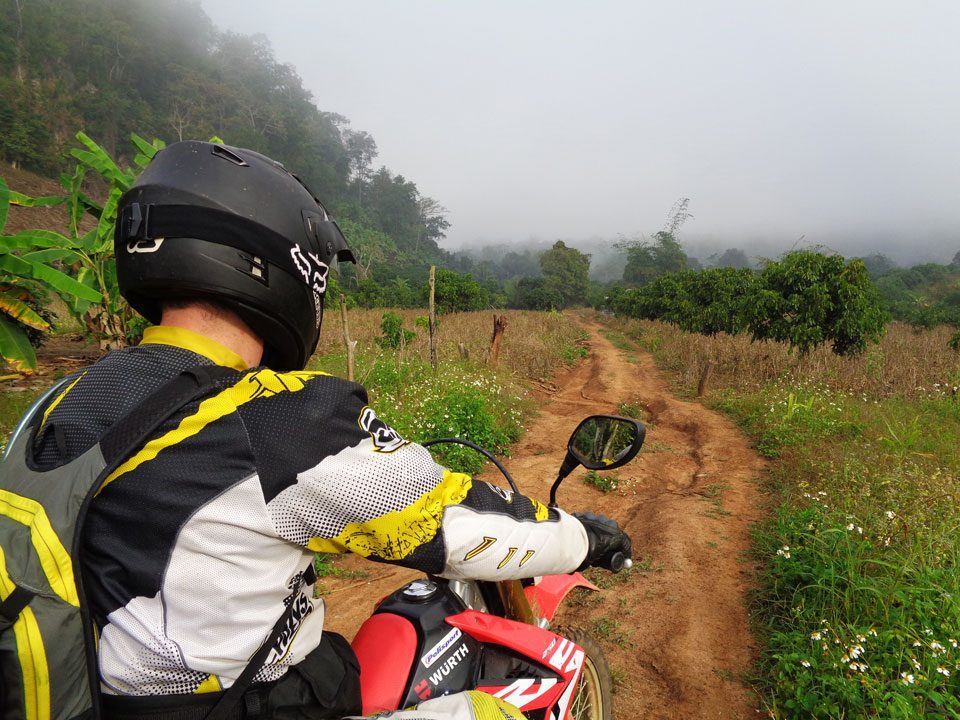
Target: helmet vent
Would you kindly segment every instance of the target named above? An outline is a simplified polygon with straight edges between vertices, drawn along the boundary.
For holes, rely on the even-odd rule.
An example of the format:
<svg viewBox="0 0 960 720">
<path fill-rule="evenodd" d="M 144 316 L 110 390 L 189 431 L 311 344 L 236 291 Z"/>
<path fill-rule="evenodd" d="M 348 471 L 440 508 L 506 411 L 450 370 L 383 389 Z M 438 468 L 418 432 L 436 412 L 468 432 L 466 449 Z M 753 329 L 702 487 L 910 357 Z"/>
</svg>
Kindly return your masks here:
<svg viewBox="0 0 960 720">
<path fill-rule="evenodd" d="M 236 165 L 243 167 L 247 167 L 248 163 L 241 157 L 224 146 L 218 145 L 214 145 L 212 149 L 212 154 L 216 156 L 224 159 Z"/>
</svg>

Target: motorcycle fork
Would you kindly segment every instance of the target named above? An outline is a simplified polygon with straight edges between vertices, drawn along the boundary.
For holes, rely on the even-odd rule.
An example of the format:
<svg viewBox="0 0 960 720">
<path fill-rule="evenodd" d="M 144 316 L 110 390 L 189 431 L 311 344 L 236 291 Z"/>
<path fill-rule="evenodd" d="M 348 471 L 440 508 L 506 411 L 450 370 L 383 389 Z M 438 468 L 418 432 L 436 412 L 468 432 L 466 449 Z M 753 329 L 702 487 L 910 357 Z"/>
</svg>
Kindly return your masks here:
<svg viewBox="0 0 960 720">
<path fill-rule="evenodd" d="M 535 615 L 524 591 L 523 586 L 520 580 L 509 580 L 496 582 L 499 595 L 504 608 L 504 614 L 506 618 L 532 625 L 539 626 L 539 621 Z"/>
</svg>

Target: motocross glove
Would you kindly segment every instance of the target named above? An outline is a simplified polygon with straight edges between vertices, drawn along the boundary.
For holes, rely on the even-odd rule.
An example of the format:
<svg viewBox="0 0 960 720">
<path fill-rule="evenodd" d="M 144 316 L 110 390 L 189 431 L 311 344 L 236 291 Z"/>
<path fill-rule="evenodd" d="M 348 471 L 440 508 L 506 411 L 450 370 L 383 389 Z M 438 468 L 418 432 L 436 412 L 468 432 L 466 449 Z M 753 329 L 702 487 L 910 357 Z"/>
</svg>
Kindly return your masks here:
<svg viewBox="0 0 960 720">
<path fill-rule="evenodd" d="M 578 571 L 582 571 L 588 567 L 594 565 L 617 571 L 622 568 L 623 560 L 631 558 L 631 542 L 629 537 L 619 526 L 616 521 L 603 515 L 596 515 L 591 512 L 572 513 L 573 517 L 577 518 L 585 528 L 589 544 L 588 552 Z M 616 559 L 618 553 L 623 555 Z"/>
</svg>

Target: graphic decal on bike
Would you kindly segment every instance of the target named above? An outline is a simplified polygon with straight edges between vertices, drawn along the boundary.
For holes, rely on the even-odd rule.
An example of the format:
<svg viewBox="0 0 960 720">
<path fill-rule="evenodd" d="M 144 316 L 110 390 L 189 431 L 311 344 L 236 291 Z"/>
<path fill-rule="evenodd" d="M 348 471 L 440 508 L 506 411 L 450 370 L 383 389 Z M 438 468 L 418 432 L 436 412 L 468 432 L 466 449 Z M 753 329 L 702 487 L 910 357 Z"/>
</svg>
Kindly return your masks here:
<svg viewBox="0 0 960 720">
<path fill-rule="evenodd" d="M 463 659 L 466 658 L 470 651 L 466 643 L 460 645 L 457 649 L 453 651 L 445 662 L 437 668 L 437 670 L 430 675 L 430 682 L 437 687 Z"/>
<path fill-rule="evenodd" d="M 530 678 L 523 678 L 515 681 L 510 685 L 494 694 L 494 697 L 498 697 L 522 710 L 527 705 L 536 700 L 555 686 L 558 681 L 553 678 L 545 678 L 540 681 Z"/>
<path fill-rule="evenodd" d="M 411 443 L 404 439 L 392 428 L 378 418 L 374 410 L 367 405 L 362 411 L 358 419 L 359 426 L 371 436 L 375 447 L 374 452 L 391 453 Z"/>
<path fill-rule="evenodd" d="M 576 644 L 566 639 L 561 638 L 560 644 L 549 660 L 549 665 L 561 671 L 566 675 L 573 674 L 563 694 L 551 711 L 551 720 L 560 720 L 566 717 L 566 712 L 582 670 L 585 654 Z"/>
<path fill-rule="evenodd" d="M 519 563 L 519 567 L 523 567 L 535 554 L 535 551 L 529 549 Z"/>
<path fill-rule="evenodd" d="M 485 536 L 482 543 L 467 553 L 464 557 L 464 561 L 472 559 L 496 543 L 496 538 Z"/>
<path fill-rule="evenodd" d="M 418 696 L 421 700 L 425 700 L 429 698 L 432 693 L 432 689 L 429 685 L 429 680 L 423 679 L 418 685 L 414 687 L 414 691 Z"/>
<path fill-rule="evenodd" d="M 444 655 L 457 640 L 461 637 L 462 633 L 459 628 L 454 628 L 421 658 L 421 662 L 425 668 L 430 668 L 438 659 Z"/>
</svg>

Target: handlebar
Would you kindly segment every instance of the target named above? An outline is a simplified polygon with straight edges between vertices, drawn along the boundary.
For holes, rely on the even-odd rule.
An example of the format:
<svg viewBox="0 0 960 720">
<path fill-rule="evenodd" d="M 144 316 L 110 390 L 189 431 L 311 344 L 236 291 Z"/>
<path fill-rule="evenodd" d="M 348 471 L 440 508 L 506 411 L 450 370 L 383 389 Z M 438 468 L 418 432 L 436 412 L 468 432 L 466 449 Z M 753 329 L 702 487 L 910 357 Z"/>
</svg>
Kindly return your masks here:
<svg viewBox="0 0 960 720">
<path fill-rule="evenodd" d="M 615 573 L 632 568 L 633 564 L 632 560 L 626 556 L 623 552 L 617 551 L 602 559 L 598 565 Z"/>
</svg>

